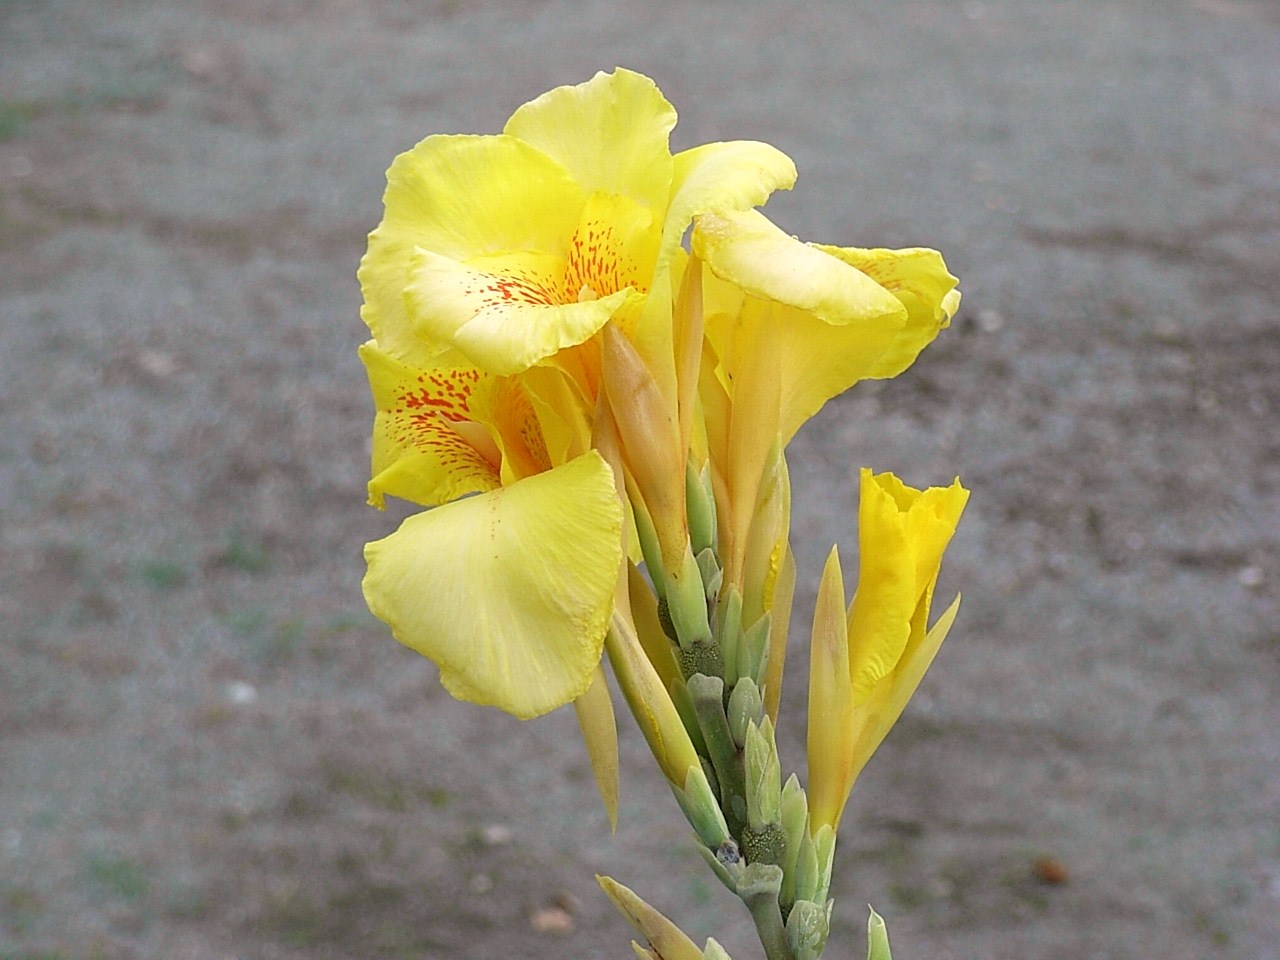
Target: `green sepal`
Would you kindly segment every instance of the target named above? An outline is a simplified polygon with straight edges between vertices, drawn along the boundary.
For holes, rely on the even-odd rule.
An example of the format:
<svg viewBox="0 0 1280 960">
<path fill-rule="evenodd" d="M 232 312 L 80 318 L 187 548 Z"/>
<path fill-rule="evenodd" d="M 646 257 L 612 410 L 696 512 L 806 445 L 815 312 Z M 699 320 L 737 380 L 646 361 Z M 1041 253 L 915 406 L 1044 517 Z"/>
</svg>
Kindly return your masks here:
<svg viewBox="0 0 1280 960">
<path fill-rule="evenodd" d="M 666 573 L 656 532 L 647 509 L 637 496 L 630 500 L 641 552 L 651 582 L 660 601 L 665 600 Z"/>
<path fill-rule="evenodd" d="M 820 882 L 820 875 L 817 852 L 812 838 L 807 829 L 802 833 L 794 869 L 795 884 L 794 889 L 794 897 L 796 902 L 803 900 L 817 901 Z"/>
<path fill-rule="evenodd" d="M 892 960 L 885 921 L 874 909 L 869 907 L 870 913 L 868 921 L 868 960 Z"/>
<path fill-rule="evenodd" d="M 759 689 L 752 679 L 744 677 L 738 680 L 730 695 L 727 713 L 731 735 L 736 745 L 740 748 L 745 747 L 750 726 L 759 722 L 764 711 L 763 700 Z"/>
<path fill-rule="evenodd" d="M 793 960 L 818 960 L 824 949 L 829 935 L 831 911 L 834 901 L 828 901 L 825 905 L 801 899 L 794 904 L 786 921 L 787 938 L 791 949 Z"/>
<path fill-rule="evenodd" d="M 730 956 L 718 942 L 712 938 L 708 938 L 704 952 L 704 956 L 703 960 L 731 960 Z"/>
<path fill-rule="evenodd" d="M 698 766 L 688 768 L 683 789 L 672 787 L 672 792 L 690 824 L 704 844 L 713 850 L 719 849 L 726 841 L 733 841 L 714 791 L 702 769 Z"/>
<path fill-rule="evenodd" d="M 817 870 L 817 884 L 810 899 L 820 902 L 826 898 L 829 891 L 837 836 L 834 830 L 828 825 L 823 825 L 813 836 L 813 841 Z"/>
<path fill-rule="evenodd" d="M 731 585 L 718 599 L 716 641 L 721 650 L 725 668 L 725 676 L 734 681 L 743 675 L 738 668 L 739 653 L 742 632 L 741 617 L 743 602 L 741 593 L 736 586 Z"/>
<path fill-rule="evenodd" d="M 710 548 L 703 548 L 695 557 L 699 570 L 703 586 L 704 596 L 709 604 L 714 604 L 723 581 L 723 572 L 715 552 Z"/>
<path fill-rule="evenodd" d="M 780 767 L 772 722 L 766 716 L 761 723 L 749 725 L 745 747 L 745 781 L 749 825 L 756 831 L 762 831 L 766 824 L 781 824 L 781 790 Z"/>
<path fill-rule="evenodd" d="M 677 640 L 682 650 L 700 642 L 714 647 L 709 619 L 708 606 L 702 576 L 698 563 L 690 549 L 686 546 L 682 568 L 675 576 L 668 570 L 665 580 L 665 593 L 670 619 L 675 629 Z"/>
<path fill-rule="evenodd" d="M 704 467 L 701 476 L 694 468 L 690 460 L 686 465 L 686 503 L 690 541 L 695 554 L 707 549 L 713 549 L 715 545 L 716 523 L 715 501 L 710 489 L 708 467 Z"/>
<path fill-rule="evenodd" d="M 783 787 L 781 797 L 782 825 L 787 837 L 787 847 L 783 863 L 784 875 L 781 898 L 784 913 L 796 900 L 796 867 L 800 849 L 804 839 L 808 836 L 809 819 L 806 795 L 796 775 L 792 774 Z"/>
</svg>

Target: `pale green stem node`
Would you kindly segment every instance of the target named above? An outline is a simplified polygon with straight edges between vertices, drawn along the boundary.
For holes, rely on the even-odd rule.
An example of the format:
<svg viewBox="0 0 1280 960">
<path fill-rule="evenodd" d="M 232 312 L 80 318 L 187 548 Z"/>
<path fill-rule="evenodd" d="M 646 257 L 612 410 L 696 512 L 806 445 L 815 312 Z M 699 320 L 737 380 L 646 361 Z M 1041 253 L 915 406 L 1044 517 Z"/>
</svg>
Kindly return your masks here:
<svg viewBox="0 0 1280 960">
<path fill-rule="evenodd" d="M 745 867 L 739 886 L 739 894 L 751 913 L 760 940 L 768 960 L 793 960 L 780 910 L 779 897 L 782 879 L 782 868 L 772 864 L 753 863 Z"/>
</svg>

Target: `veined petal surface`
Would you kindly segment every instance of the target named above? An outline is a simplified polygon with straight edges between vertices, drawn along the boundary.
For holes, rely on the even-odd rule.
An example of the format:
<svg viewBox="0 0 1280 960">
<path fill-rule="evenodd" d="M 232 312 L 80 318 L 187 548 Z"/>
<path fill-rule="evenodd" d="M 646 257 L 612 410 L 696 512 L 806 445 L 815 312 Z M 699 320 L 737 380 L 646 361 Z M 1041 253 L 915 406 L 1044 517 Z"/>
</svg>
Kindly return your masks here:
<svg viewBox="0 0 1280 960">
<path fill-rule="evenodd" d="M 823 251 L 862 272 L 879 284 L 900 301 L 907 312 L 907 321 L 867 377 L 881 379 L 896 376 L 912 364 L 922 349 L 934 340 L 940 331 L 948 326 L 960 305 L 960 292 L 956 287 L 959 280 L 948 271 L 940 253 L 924 248 L 910 248 L 902 250 L 846 248 L 816 244 L 815 248 Z"/>
<path fill-rule="evenodd" d="M 542 152 L 510 136 L 430 136 L 396 159 L 389 168 L 383 220 L 369 236 L 369 247 L 357 271 L 365 301 L 360 314 L 384 348 L 401 357 L 421 364 L 439 351 L 437 345 L 419 342 L 405 309 L 404 296 L 416 248 L 456 260 L 529 249 L 564 256 L 587 196 L 562 166 Z"/>
<path fill-rule="evenodd" d="M 367 372 L 375 405 L 369 503 L 381 508 L 387 494 L 425 505 L 441 504 L 468 493 L 487 491 L 500 486 L 500 450 L 477 421 L 486 420 L 491 410 L 494 379 L 462 361 L 420 369 L 394 359 L 370 340 L 358 350 Z"/>
<path fill-rule="evenodd" d="M 503 132 L 532 145 L 562 165 L 587 192 L 599 190 L 624 195 L 655 211 L 665 208 L 672 176 L 672 160 L 668 145 L 670 132 L 676 124 L 676 112 L 650 78 L 620 67 L 612 73 L 601 72 L 585 83 L 553 89 L 519 108 L 508 121 Z"/>
<path fill-rule="evenodd" d="M 367 544 L 364 595 L 371 611 L 390 625 L 397 640 L 437 663 L 444 686 L 458 699 L 498 707 L 522 719 L 542 715 L 585 694 L 600 658 L 612 610 L 621 552 L 622 511 L 609 465 L 594 450 L 551 471 L 408 518 L 392 536 Z"/>
</svg>

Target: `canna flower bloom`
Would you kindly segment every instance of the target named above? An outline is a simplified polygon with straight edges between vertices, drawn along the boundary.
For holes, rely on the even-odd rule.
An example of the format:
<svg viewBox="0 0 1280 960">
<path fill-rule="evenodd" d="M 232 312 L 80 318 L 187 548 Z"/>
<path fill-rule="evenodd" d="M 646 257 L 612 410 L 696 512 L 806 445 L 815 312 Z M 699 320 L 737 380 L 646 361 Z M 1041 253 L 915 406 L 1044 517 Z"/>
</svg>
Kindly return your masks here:
<svg viewBox="0 0 1280 960">
<path fill-rule="evenodd" d="M 930 629 L 927 621 L 943 555 L 969 496 L 957 479 L 951 486 L 920 491 L 907 486 L 891 473 L 875 475 L 863 468 L 859 514 L 860 574 L 855 598 L 845 614 L 839 559 L 833 550 L 823 574 L 815 616 L 811 658 L 808 746 L 811 832 L 836 829 L 855 779 L 901 714 L 950 629 L 959 605 L 959 596 Z"/>
<path fill-rule="evenodd" d="M 612 611 L 614 591 L 622 555 L 622 509 L 609 465 L 593 450 L 553 464 L 544 426 L 556 419 L 550 410 L 540 417 L 519 381 L 488 374 L 460 360 L 422 370 L 392 358 L 371 342 L 361 348 L 376 405 L 370 501 L 379 507 L 387 493 L 437 508 L 408 518 L 394 534 L 367 545 L 364 593 L 371 612 L 389 624 L 398 640 L 436 662 L 445 688 L 461 699 L 499 707 L 523 719 L 539 715 L 585 695 L 595 676 Z"/>
<path fill-rule="evenodd" d="M 756 211 L 730 211 L 697 216 L 692 237 L 693 265 L 705 261 L 705 329 L 710 359 L 700 386 L 708 454 L 717 483 L 724 580 L 744 596 L 744 623 L 781 605 L 773 619 L 782 627 L 770 633 L 768 700 L 770 714 L 776 716 L 787 632 L 785 628 L 791 571 L 788 546 L 789 488 L 783 451 L 801 425 L 830 400 L 863 379 L 896 377 L 951 321 L 961 296 L 939 253 L 928 249 L 868 250 L 803 243 L 787 235 Z"/>
<path fill-rule="evenodd" d="M 672 156 L 667 143 L 676 113 L 650 79 L 622 68 L 576 86 L 557 88 L 518 109 L 498 136 L 430 136 L 396 159 L 388 172 L 384 219 L 372 234 L 358 275 L 366 301 L 361 315 L 384 350 L 421 366 L 452 349 L 486 372 L 516 374 L 588 341 L 614 316 L 636 329 L 636 338 L 669 345 L 671 268 L 681 258 L 680 241 L 693 216 L 704 211 L 742 209 L 762 203 L 774 189 L 789 188 L 796 175 L 791 160 L 771 146 L 753 142 L 712 143 Z M 598 387 L 590 353 L 559 357 L 591 401 Z M 649 323 L 644 323 L 650 293 L 654 294 Z"/>
<path fill-rule="evenodd" d="M 528 718 L 583 696 L 595 676 L 612 608 L 624 512 L 610 464 L 591 450 L 596 404 L 605 390 L 600 331 L 613 320 L 655 391 L 654 409 L 674 423 L 677 393 L 672 325 L 673 291 L 685 258 L 681 239 L 696 213 L 752 207 L 795 180 L 792 161 L 766 143 L 711 143 L 672 156 L 667 143 L 676 113 L 649 78 L 621 69 L 576 86 L 558 88 L 518 109 L 499 136 L 430 136 L 392 162 L 381 220 L 359 269 L 364 319 L 376 338 L 362 350 L 376 404 L 370 503 L 380 507 L 387 493 L 434 508 L 367 548 L 366 601 L 402 642 L 438 662 L 444 684 L 456 695 Z M 683 500 L 666 496 L 664 529 L 684 529 Z M 683 489 L 682 457 L 677 449 L 675 484 Z"/>
</svg>

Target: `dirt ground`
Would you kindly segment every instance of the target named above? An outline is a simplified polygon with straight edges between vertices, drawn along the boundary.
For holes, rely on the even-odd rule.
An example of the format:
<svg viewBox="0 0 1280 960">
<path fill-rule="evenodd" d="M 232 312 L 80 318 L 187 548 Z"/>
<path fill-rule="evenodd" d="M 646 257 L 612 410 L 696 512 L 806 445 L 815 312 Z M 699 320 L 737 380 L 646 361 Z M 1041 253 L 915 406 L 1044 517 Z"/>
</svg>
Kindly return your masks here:
<svg viewBox="0 0 1280 960">
<path fill-rule="evenodd" d="M 1273 0 L 989 0 L 877 3 L 308 0 L 0 0 L 0 960 L 628 957 L 628 931 L 591 880 L 606 871 L 664 908 L 698 939 L 714 934 L 740 960 L 757 956 L 741 907 L 709 876 L 629 720 L 623 722 L 624 802 L 616 836 L 601 813 L 569 712 L 526 724 L 451 700 L 428 663 L 399 647 L 362 607 L 360 548 L 406 515 L 364 506 L 370 399 L 354 349 L 364 336 L 354 275 L 392 157 L 429 132 L 494 132 L 521 101 L 618 63 L 652 74 L 681 112 L 675 147 L 724 138 L 765 138 L 796 158 L 800 184 L 767 210 L 803 238 L 869 246 L 932 245 L 944 251 L 966 294 L 960 318 L 900 381 L 853 390 L 809 425 L 792 448 L 801 585 L 781 734 L 784 766 L 802 764 L 804 643 L 817 573 L 834 536 L 853 557 L 854 477 L 865 463 L 921 486 L 961 476 L 974 493 L 940 588 L 966 594 L 959 622 L 912 707 L 857 786 L 838 856 L 832 957 L 861 957 L 866 902 L 887 916 L 898 958 L 1274 960 L 1280 952 L 1280 8 Z"/>
</svg>

